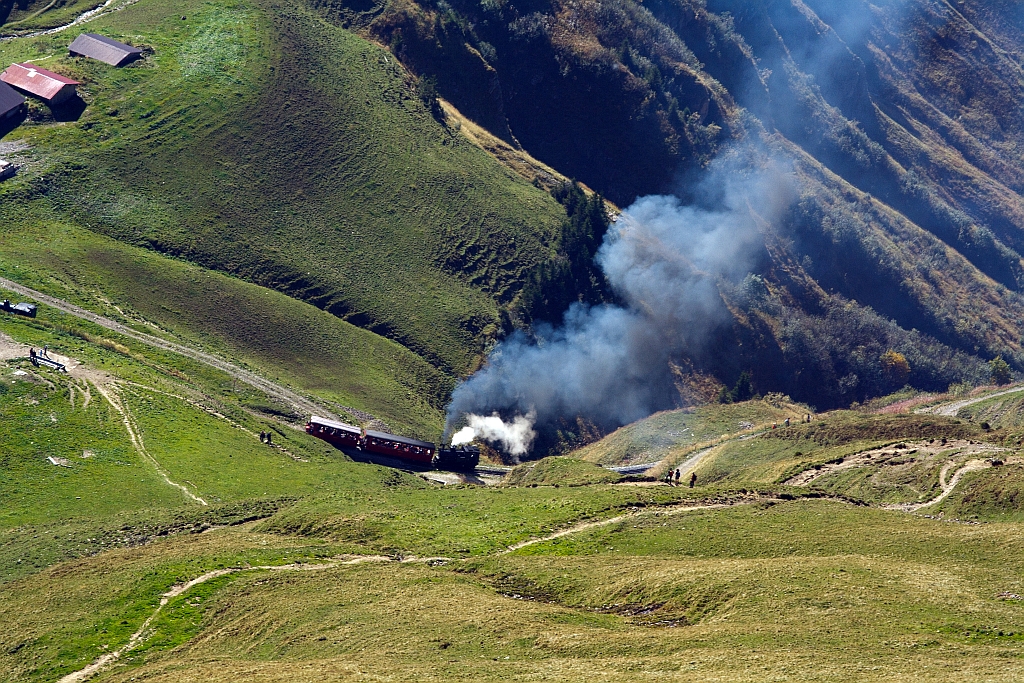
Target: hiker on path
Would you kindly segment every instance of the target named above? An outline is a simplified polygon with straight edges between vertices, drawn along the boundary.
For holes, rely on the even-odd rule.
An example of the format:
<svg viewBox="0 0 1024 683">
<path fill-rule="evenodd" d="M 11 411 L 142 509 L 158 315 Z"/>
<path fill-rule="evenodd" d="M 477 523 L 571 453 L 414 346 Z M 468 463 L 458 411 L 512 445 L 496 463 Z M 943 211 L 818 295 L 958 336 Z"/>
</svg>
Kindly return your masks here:
<svg viewBox="0 0 1024 683">
<path fill-rule="evenodd" d="M 680 469 L 677 468 L 675 471 L 675 482 L 678 484 L 681 477 L 681 473 Z"/>
<path fill-rule="evenodd" d="M 261 430 L 259 434 L 259 438 L 261 443 L 264 443 L 266 438 L 266 432 Z"/>
<path fill-rule="evenodd" d="M 694 488 L 695 484 L 697 480 L 697 476 L 695 472 L 692 472 L 690 477 L 689 484 L 689 488 Z"/>
<path fill-rule="evenodd" d="M 273 444 L 272 443 L 272 435 L 270 431 L 266 431 L 266 443 L 269 445 Z"/>
</svg>

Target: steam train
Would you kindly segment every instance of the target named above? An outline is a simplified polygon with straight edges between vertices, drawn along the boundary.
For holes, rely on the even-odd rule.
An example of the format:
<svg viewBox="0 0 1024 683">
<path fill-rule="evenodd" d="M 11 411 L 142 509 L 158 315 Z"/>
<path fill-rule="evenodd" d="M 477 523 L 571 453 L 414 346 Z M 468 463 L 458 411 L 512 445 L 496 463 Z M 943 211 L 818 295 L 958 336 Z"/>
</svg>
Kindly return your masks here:
<svg viewBox="0 0 1024 683">
<path fill-rule="evenodd" d="M 306 426 L 306 432 L 341 449 L 357 449 L 369 453 L 382 455 L 417 464 L 445 470 L 471 470 L 476 468 L 479 462 L 480 453 L 479 448 L 472 446 L 444 447 L 438 448 L 432 443 L 372 430 L 365 430 L 354 426 L 313 415 Z"/>
</svg>

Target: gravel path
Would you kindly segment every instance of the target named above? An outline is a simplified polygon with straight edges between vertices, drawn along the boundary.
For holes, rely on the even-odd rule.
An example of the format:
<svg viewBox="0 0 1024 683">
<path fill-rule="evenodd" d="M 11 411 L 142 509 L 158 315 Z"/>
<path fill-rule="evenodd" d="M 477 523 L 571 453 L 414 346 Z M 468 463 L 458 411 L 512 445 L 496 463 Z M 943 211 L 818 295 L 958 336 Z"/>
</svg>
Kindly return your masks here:
<svg viewBox="0 0 1024 683">
<path fill-rule="evenodd" d="M 0 278 L 0 287 L 36 300 L 51 307 L 123 335 L 150 346 L 184 356 L 220 370 L 232 377 L 288 404 L 300 414 L 317 414 L 336 420 L 339 419 L 324 407 L 284 387 L 225 360 L 182 344 L 165 340 L 150 334 L 137 331 L 115 321 L 60 299 L 42 293 L 5 278 Z"/>
<path fill-rule="evenodd" d="M 982 402 L 992 398 L 1020 392 L 1024 391 L 1024 386 L 1018 386 L 1008 389 L 972 398 L 920 409 L 913 411 L 919 414 L 933 414 L 952 417 L 955 417 L 962 408 Z"/>
</svg>

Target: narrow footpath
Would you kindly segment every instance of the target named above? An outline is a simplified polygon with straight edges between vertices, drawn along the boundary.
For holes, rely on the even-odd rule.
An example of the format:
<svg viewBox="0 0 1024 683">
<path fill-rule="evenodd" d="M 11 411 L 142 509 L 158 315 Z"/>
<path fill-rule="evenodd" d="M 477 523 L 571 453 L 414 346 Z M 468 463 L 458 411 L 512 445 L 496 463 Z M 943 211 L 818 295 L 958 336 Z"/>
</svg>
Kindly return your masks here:
<svg viewBox="0 0 1024 683">
<path fill-rule="evenodd" d="M 288 404 L 300 414 L 317 414 L 333 419 L 339 419 L 322 406 L 299 394 L 259 375 L 213 355 L 179 343 L 170 341 L 130 328 L 125 325 L 58 298 L 47 295 L 5 278 L 0 278 L 0 287 L 38 301 L 63 312 L 85 320 L 152 347 L 177 354 L 205 364 L 224 372 L 232 377 Z"/>
</svg>

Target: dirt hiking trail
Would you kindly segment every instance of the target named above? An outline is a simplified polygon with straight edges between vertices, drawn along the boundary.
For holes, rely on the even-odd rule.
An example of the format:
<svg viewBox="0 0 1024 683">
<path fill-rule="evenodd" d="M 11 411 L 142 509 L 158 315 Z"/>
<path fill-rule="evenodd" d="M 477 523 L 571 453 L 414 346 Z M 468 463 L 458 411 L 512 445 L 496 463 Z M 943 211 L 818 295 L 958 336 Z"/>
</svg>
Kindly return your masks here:
<svg viewBox="0 0 1024 683">
<path fill-rule="evenodd" d="M 994 398 L 1006 395 L 1020 392 L 1024 392 L 1024 386 L 1020 385 L 1014 387 L 992 393 L 985 394 L 977 397 L 959 400 L 949 403 L 918 409 L 913 412 L 923 414 L 932 414 L 950 417 L 955 417 L 962 408 L 979 403 Z"/>
<path fill-rule="evenodd" d="M 946 499 L 955 489 L 960 482 L 963 476 L 970 472 L 978 471 L 994 467 L 992 460 L 973 459 L 963 464 L 956 471 L 951 478 L 947 479 L 950 469 L 961 463 L 951 462 L 946 464 L 940 472 L 940 485 L 943 492 L 931 500 L 915 504 L 900 504 L 883 506 L 887 509 L 909 512 L 915 512 L 923 508 L 937 504 Z M 1024 463 L 1024 458 L 1018 457 L 1008 457 L 1003 462 L 1008 465 L 1012 465 Z"/>
<path fill-rule="evenodd" d="M 0 287 L 36 300 L 58 310 L 93 323 L 107 329 L 158 349 L 171 352 L 205 364 L 224 372 L 232 377 L 288 404 L 301 414 L 318 414 L 334 419 L 338 419 L 329 410 L 300 395 L 253 372 L 244 369 L 230 362 L 180 343 L 170 341 L 142 332 L 137 331 L 113 320 L 97 314 L 63 300 L 47 295 L 4 278 L 0 278 Z"/>
</svg>

